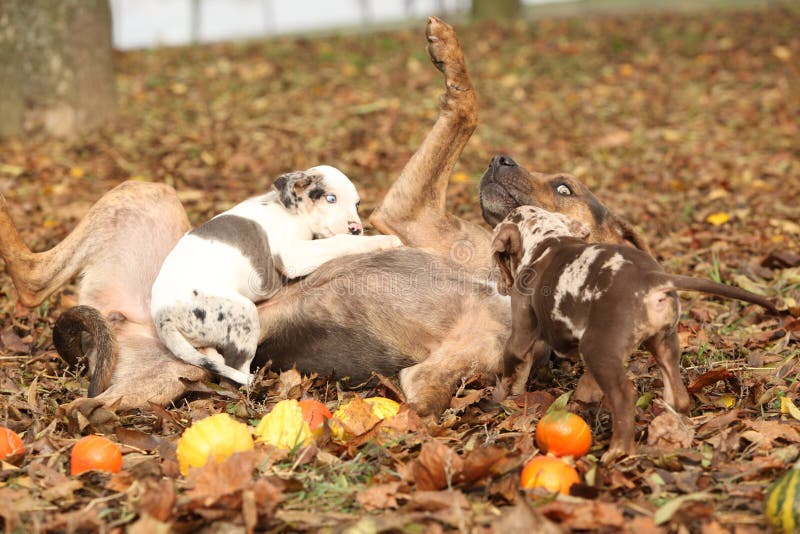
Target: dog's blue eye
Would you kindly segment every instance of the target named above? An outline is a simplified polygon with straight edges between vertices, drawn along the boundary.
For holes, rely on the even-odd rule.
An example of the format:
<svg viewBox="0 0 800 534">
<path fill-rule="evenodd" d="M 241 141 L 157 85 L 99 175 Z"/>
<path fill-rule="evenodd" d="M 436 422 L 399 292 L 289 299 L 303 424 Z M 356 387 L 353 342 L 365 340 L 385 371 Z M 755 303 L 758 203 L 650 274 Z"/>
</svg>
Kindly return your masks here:
<svg viewBox="0 0 800 534">
<path fill-rule="evenodd" d="M 556 192 L 561 195 L 565 196 L 569 196 L 573 194 L 572 189 L 571 191 L 570 187 L 565 184 L 559 184 L 556 188 Z"/>
<path fill-rule="evenodd" d="M 335 195 L 333 194 L 327 194 L 325 198 L 328 203 L 335 203 L 337 199 Z"/>
<path fill-rule="evenodd" d="M 355 204 L 356 210 L 358 210 L 360 206 L 360 201 Z"/>
</svg>

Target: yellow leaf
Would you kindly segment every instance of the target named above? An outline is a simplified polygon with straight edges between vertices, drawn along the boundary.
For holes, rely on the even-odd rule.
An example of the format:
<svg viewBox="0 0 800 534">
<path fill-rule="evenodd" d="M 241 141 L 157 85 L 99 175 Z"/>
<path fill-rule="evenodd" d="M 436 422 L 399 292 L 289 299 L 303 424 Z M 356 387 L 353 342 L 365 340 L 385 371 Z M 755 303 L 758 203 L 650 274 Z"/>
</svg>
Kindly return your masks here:
<svg viewBox="0 0 800 534">
<path fill-rule="evenodd" d="M 669 142 L 679 141 L 681 137 L 680 131 L 669 129 L 665 129 L 662 133 L 663 139 Z"/>
<path fill-rule="evenodd" d="M 729 222 L 730 218 L 729 214 L 725 212 L 717 212 L 712 214 L 711 214 L 706 217 L 706 222 L 707 222 L 715 226 L 719 226 Z"/>
<path fill-rule="evenodd" d="M 213 155 L 206 151 L 204 151 L 200 154 L 200 158 L 207 166 L 212 166 L 216 164 L 216 160 Z"/>
<path fill-rule="evenodd" d="M 184 84 L 179 82 L 175 82 L 170 85 L 170 89 L 173 94 L 178 95 L 183 95 L 187 93 L 188 87 Z"/>
<path fill-rule="evenodd" d="M 72 178 L 74 178 L 78 179 L 84 177 L 85 173 L 84 169 L 83 169 L 79 166 L 75 166 L 70 169 L 69 173 Z"/>
<path fill-rule="evenodd" d="M 791 58 L 792 54 L 791 50 L 784 46 L 779 46 L 772 47 L 772 54 L 777 58 L 783 61 L 787 61 Z"/>
<path fill-rule="evenodd" d="M 50 229 L 56 227 L 60 223 L 56 220 L 52 219 L 48 219 L 44 221 L 43 220 L 42 226 L 45 228 Z"/>
<path fill-rule="evenodd" d="M 634 73 L 634 69 L 631 64 L 626 63 L 621 65 L 620 64 L 619 71 L 620 75 L 627 78 L 632 77 Z"/>
<path fill-rule="evenodd" d="M 796 420 L 800 421 L 800 409 L 794 404 L 790 398 L 783 396 L 781 399 L 781 406 L 780 410 L 781 414 L 790 415 Z"/>
<path fill-rule="evenodd" d="M 460 172 L 458 172 L 453 175 L 451 179 L 452 182 L 460 183 L 464 183 L 469 181 L 469 177 L 466 173 Z"/>
</svg>

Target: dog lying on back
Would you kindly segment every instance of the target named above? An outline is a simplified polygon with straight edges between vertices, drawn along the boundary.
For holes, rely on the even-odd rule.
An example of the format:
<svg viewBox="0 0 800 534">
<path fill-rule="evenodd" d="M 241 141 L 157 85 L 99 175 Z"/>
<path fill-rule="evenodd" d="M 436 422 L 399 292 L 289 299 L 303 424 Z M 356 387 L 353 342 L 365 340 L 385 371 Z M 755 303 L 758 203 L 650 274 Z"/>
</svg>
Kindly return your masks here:
<svg viewBox="0 0 800 534">
<path fill-rule="evenodd" d="M 399 238 L 392 236 L 361 236 L 363 229 L 358 214 L 359 197 L 355 187 L 343 173 L 331 166 L 318 166 L 305 171 L 282 175 L 274 183 L 274 191 L 246 200 L 185 234 L 166 257 L 152 288 L 151 313 L 159 337 L 172 353 L 184 361 L 206 369 L 240 384 L 248 384 L 250 377 L 250 366 L 259 343 L 259 318 L 255 303 L 267 300 L 289 280 L 308 275 L 325 262 L 341 256 L 401 246 Z"/>
<path fill-rule="evenodd" d="M 501 273 L 498 290 L 511 296 L 512 331 L 504 352 L 504 380 L 525 381 L 533 364 L 531 348 L 535 340 L 542 338 L 558 353 L 570 357 L 579 356 L 609 401 L 612 418 L 612 438 L 604 462 L 634 451 L 635 388 L 626 371 L 627 357 L 642 344 L 652 353 L 662 371 L 665 401 L 681 413 L 690 409 L 690 398 L 680 376 L 680 352 L 677 329 L 681 306 L 675 290 L 693 290 L 754 303 L 775 312 L 774 306 L 764 298 L 744 290 L 703 279 L 667 274 L 651 256 L 641 250 L 612 244 L 587 244 L 588 227 L 565 216 L 535 207 L 525 206 L 514 209 L 495 229 L 492 246 L 494 261 Z"/>
</svg>

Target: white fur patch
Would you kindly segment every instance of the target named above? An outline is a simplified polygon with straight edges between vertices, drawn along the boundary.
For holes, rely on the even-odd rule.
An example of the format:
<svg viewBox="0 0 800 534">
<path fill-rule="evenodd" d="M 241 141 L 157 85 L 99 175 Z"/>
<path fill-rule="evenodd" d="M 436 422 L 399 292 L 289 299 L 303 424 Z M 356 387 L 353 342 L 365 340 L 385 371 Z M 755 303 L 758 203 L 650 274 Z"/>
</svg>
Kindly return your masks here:
<svg viewBox="0 0 800 534">
<path fill-rule="evenodd" d="M 618 252 L 617 252 L 612 256 L 602 265 L 601 269 L 611 269 L 612 274 L 617 272 L 625 264 L 630 262 L 624 259 L 622 255 Z"/>
<path fill-rule="evenodd" d="M 554 307 L 552 313 L 553 319 L 562 322 L 570 331 L 576 339 L 580 339 L 585 331 L 585 326 L 577 326 L 570 317 L 561 311 L 561 304 L 566 296 L 576 297 L 580 301 L 586 302 L 596 299 L 602 293 L 585 290 L 586 283 L 593 264 L 603 250 L 597 246 L 588 246 L 579 257 L 571 262 L 564 270 L 560 276 L 554 292 Z"/>
</svg>

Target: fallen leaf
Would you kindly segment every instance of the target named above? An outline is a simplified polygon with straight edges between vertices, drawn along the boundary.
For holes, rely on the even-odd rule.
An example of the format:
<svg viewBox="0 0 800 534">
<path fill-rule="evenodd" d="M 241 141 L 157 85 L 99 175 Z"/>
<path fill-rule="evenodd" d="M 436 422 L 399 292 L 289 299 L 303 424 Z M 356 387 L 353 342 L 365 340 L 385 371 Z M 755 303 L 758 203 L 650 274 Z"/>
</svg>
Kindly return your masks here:
<svg viewBox="0 0 800 534">
<path fill-rule="evenodd" d="M 648 433 L 647 444 L 655 447 L 668 449 L 677 448 L 687 448 L 691 447 L 694 436 L 694 430 L 690 420 L 686 417 L 676 413 L 671 410 L 666 410 L 651 421 L 648 427 Z"/>
<path fill-rule="evenodd" d="M 397 481 L 367 487 L 356 495 L 356 500 L 368 511 L 391 508 L 393 509 L 398 507 L 397 496 L 398 490 L 404 483 Z"/>
<path fill-rule="evenodd" d="M 706 501 L 714 498 L 714 495 L 706 492 L 697 492 L 691 494 L 679 496 L 663 504 L 654 514 L 654 521 L 656 525 L 661 525 L 669 521 L 680 508 L 685 503 L 698 500 L 702 501 Z"/>
<path fill-rule="evenodd" d="M 448 487 L 452 487 L 454 479 L 461 474 L 464 466 L 463 461 L 456 452 L 435 439 L 423 443 L 420 453 L 413 465 L 412 470 L 417 489 L 421 491 L 430 490 L 438 490 Z"/>
<path fill-rule="evenodd" d="M 719 226 L 724 224 L 730 221 L 730 215 L 725 212 L 716 212 L 707 216 L 705 220 L 709 223 L 714 226 Z"/>
</svg>

